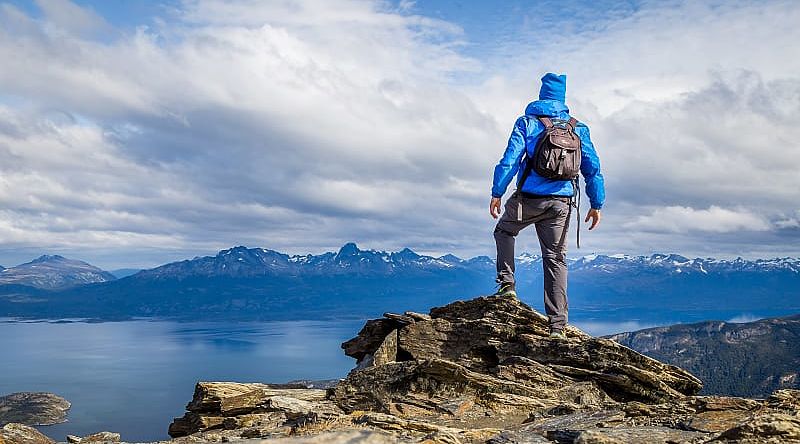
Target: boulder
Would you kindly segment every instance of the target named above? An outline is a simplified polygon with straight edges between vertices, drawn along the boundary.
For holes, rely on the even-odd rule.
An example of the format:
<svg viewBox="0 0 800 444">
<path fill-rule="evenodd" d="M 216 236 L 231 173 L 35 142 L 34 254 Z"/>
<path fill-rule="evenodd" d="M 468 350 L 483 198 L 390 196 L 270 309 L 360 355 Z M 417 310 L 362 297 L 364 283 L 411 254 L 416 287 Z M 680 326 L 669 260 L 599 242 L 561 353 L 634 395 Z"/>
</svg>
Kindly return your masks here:
<svg viewBox="0 0 800 444">
<path fill-rule="evenodd" d="M 98 444 L 119 443 L 121 440 L 121 435 L 118 433 L 104 431 L 95 433 L 79 438 L 78 443 L 83 444 L 90 444 L 88 443 Z"/>
<path fill-rule="evenodd" d="M 268 444 L 397 444 L 403 442 L 413 442 L 400 439 L 395 435 L 384 432 L 364 430 L 346 430 L 344 431 L 331 431 L 309 436 L 300 436 L 285 438 L 277 438 L 262 440 L 258 442 Z"/>
<path fill-rule="evenodd" d="M 796 443 L 800 442 L 800 416 L 781 413 L 766 413 L 768 414 L 754 415 L 737 425 L 722 433 L 714 442 L 732 442 L 745 444 L 752 443 Z"/>
<path fill-rule="evenodd" d="M 800 390 L 792 389 L 780 389 L 771 394 L 767 400 L 767 404 L 772 408 L 783 410 L 787 411 L 791 413 L 796 413 L 800 412 Z"/>
</svg>

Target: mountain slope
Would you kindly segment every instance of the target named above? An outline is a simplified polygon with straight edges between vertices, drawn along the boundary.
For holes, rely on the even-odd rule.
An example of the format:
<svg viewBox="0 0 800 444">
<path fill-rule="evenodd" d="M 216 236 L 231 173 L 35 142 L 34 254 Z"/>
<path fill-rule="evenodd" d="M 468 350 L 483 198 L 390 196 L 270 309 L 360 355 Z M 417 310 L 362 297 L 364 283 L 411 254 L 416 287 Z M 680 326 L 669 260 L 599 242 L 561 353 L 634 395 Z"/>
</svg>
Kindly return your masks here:
<svg viewBox="0 0 800 444">
<path fill-rule="evenodd" d="M 754 397 L 764 397 L 775 390 L 785 388 L 800 388 L 800 315 L 768 319 L 745 323 L 730 323 L 714 321 L 654 328 L 609 336 L 609 338 L 651 357 L 684 368 L 699 377 L 704 383 L 704 393 Z"/>
<path fill-rule="evenodd" d="M 113 275 L 83 261 L 68 259 L 58 255 L 43 255 L 35 260 L 0 271 L 0 284 L 15 284 L 44 289 L 61 289 L 94 283 L 112 281 L 116 279 Z"/>
<path fill-rule="evenodd" d="M 119 279 L 130 276 L 139 272 L 143 270 L 139 268 L 122 268 L 120 269 L 116 269 L 107 271 L 110 273 L 117 279 Z"/>
</svg>

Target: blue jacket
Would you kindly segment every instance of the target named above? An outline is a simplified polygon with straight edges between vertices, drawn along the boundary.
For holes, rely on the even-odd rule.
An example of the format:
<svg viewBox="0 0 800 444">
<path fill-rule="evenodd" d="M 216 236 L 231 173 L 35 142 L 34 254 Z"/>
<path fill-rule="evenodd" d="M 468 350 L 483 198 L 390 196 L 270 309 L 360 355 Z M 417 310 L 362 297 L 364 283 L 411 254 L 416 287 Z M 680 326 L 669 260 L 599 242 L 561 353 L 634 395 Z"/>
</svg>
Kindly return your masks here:
<svg viewBox="0 0 800 444">
<path fill-rule="evenodd" d="M 569 120 L 569 110 L 564 101 L 566 76 L 559 76 L 561 81 L 547 82 L 549 74 L 544 77 L 540 97 L 545 98 L 530 103 L 525 110 L 525 115 L 517 119 L 508 142 L 506 150 L 495 168 L 492 192 L 492 197 L 502 197 L 514 176 L 523 171 L 528 158 L 532 155 L 537 141 L 545 127 L 535 116 L 545 116 L 565 120 Z M 593 209 L 601 209 L 605 200 L 604 180 L 601 172 L 599 159 L 590 138 L 589 128 L 580 122 L 575 129 L 582 142 L 581 172 L 585 181 L 585 189 Z M 532 170 L 520 189 L 524 192 L 541 195 L 573 196 L 573 187 L 572 182 L 546 179 Z M 527 150 L 527 156 L 523 155 Z"/>
</svg>

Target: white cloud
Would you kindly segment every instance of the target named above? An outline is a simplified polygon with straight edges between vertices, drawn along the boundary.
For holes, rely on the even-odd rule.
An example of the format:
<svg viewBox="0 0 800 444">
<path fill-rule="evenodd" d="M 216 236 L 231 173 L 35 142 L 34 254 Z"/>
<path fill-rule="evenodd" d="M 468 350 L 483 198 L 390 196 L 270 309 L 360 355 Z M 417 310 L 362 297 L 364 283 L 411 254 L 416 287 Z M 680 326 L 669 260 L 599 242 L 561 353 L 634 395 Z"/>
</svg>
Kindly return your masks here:
<svg viewBox="0 0 800 444">
<path fill-rule="evenodd" d="M 568 72 L 567 101 L 575 115 L 589 125 L 603 165 L 608 195 L 603 224 L 597 231 L 582 237 L 584 248 L 604 252 L 676 251 L 708 255 L 798 255 L 798 231 L 775 234 L 786 211 L 793 211 L 800 196 L 797 185 L 800 166 L 800 129 L 795 123 L 800 117 L 800 61 L 785 62 L 781 54 L 792 53 L 798 34 L 799 6 L 794 2 L 673 2 L 645 3 L 609 21 L 548 43 L 534 28 L 521 38 L 530 42 L 529 56 L 514 57 L 516 74 L 506 74 L 509 58 L 493 60 L 487 71 L 504 72 L 487 82 L 484 91 L 477 92 L 475 101 L 505 121 L 511 121 L 524 105 L 524 95 L 535 96 L 538 87 L 529 74 L 552 70 Z M 685 224 L 662 226 L 662 235 L 653 231 L 652 211 L 657 208 L 684 207 L 705 211 L 714 206 L 757 217 L 747 219 L 746 227 L 757 229 L 744 234 L 729 230 L 731 238 L 722 231 L 701 231 Z M 647 230 L 632 227 L 646 220 Z M 514 39 L 510 45 L 519 51 Z"/>
<path fill-rule="evenodd" d="M 746 210 L 741 209 L 735 210 L 712 206 L 707 209 L 696 209 L 689 207 L 673 206 L 653 209 L 650 214 L 640 216 L 625 225 L 626 229 L 662 232 L 683 233 L 692 231 L 724 233 L 742 231 L 765 231 L 770 229 L 770 224 L 763 218 Z"/>
<path fill-rule="evenodd" d="M 42 11 L 49 25 L 53 25 L 65 31 L 84 36 L 93 34 L 97 32 L 109 30 L 110 26 L 103 18 L 90 9 L 78 6 L 69 0 L 34 0 L 36 4 Z"/>
<path fill-rule="evenodd" d="M 536 36 L 529 51 L 516 51 L 514 59 L 472 59 L 461 54 L 464 42 L 472 39 L 458 25 L 410 13 L 419 6 L 355 0 L 282 2 L 186 0 L 160 25 L 101 42 L 90 37 L 103 19 L 65 0 L 40 0 L 44 18 L 33 19 L 7 4 L 0 6 L 0 59 L 13 61 L 0 74 L 0 140 L 1 247 L 81 251 L 94 248 L 207 252 L 239 243 L 300 252 L 326 250 L 352 239 L 373 248 L 411 247 L 427 251 L 490 255 L 492 222 L 486 211 L 492 166 L 499 157 L 515 117 L 538 90 L 537 74 L 555 65 L 570 73 L 568 99 L 576 114 L 590 125 L 606 173 L 609 197 L 602 227 L 581 240 L 591 249 L 640 253 L 642 248 L 684 250 L 698 244 L 698 237 L 748 231 L 737 240 L 717 239 L 712 254 L 737 254 L 756 245 L 772 245 L 775 252 L 800 253 L 784 239 L 764 238 L 793 225 L 785 213 L 795 208 L 800 151 L 800 61 L 788 57 L 797 41 L 800 11 L 792 2 L 726 3 L 712 7 L 696 2 L 642 5 L 638 10 L 552 41 Z M 536 248 L 530 234 L 520 241 L 524 247 Z"/>
</svg>

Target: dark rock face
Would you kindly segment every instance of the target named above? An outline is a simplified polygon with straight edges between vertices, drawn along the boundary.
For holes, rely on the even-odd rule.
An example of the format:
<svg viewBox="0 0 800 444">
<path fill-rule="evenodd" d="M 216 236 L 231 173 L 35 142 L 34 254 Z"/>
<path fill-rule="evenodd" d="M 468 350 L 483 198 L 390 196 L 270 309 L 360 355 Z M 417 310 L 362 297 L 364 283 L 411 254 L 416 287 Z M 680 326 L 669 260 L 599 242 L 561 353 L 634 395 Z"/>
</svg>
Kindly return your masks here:
<svg viewBox="0 0 800 444">
<path fill-rule="evenodd" d="M 52 393 L 40 392 L 19 392 L 0 397 L 0 425 L 11 423 L 19 423 L 27 425 L 50 425 L 65 422 L 67 412 L 71 406 L 67 400 Z"/>
<path fill-rule="evenodd" d="M 393 331 L 397 330 L 401 323 L 389 319 L 379 319 L 375 320 L 369 320 L 362 329 L 358 336 L 342 344 L 342 347 L 346 355 L 354 358 L 358 361 L 362 361 L 367 354 L 374 353 L 384 341 L 387 336 Z"/>
<path fill-rule="evenodd" d="M 689 370 L 704 382 L 704 393 L 734 396 L 765 397 L 776 390 L 785 388 L 800 389 L 800 316 L 783 317 L 744 323 L 730 323 L 715 321 L 660 327 L 613 335 L 611 339 L 661 361 L 668 362 Z"/>
<path fill-rule="evenodd" d="M 800 390 L 779 390 L 765 400 L 696 395 L 702 386 L 699 380 L 686 371 L 645 356 L 608 339 L 594 338 L 569 326 L 566 339 L 549 339 L 546 318 L 514 298 L 483 297 L 432 309 L 429 315 L 416 313 L 386 314 L 384 319 L 368 321 L 358 336 L 341 345 L 346 354 L 358 360 L 355 370 L 328 391 L 257 384 L 199 383 L 185 416 L 174 421 L 169 430 L 176 443 L 234 441 L 245 438 L 273 439 L 286 434 L 313 436 L 284 442 L 313 442 L 348 443 L 391 442 L 519 444 L 528 443 L 715 443 L 800 442 Z"/>
</svg>

